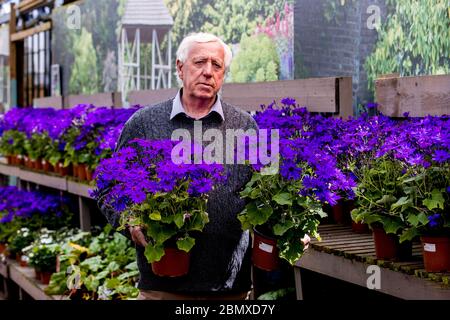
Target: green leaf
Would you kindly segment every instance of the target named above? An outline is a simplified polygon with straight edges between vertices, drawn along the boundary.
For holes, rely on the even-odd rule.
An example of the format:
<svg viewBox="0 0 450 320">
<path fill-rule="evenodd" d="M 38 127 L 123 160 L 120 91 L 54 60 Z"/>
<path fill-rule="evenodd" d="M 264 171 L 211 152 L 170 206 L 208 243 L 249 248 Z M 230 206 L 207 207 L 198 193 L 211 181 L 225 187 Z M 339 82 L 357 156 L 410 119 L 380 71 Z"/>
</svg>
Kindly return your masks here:
<svg viewBox="0 0 450 320">
<path fill-rule="evenodd" d="M 159 261 L 164 254 L 164 249 L 163 245 L 159 245 L 155 246 L 149 244 L 149 245 L 146 246 L 144 254 L 147 259 L 148 262 L 151 263 L 157 261 Z"/>
<path fill-rule="evenodd" d="M 398 201 L 391 205 L 391 210 L 395 209 L 401 206 L 403 206 L 407 204 L 411 204 L 412 202 L 412 200 L 408 197 L 401 197 Z"/>
<path fill-rule="evenodd" d="M 155 221 L 159 221 L 161 220 L 161 216 L 160 212 L 156 211 L 152 212 L 149 216 L 150 219 Z"/>
<path fill-rule="evenodd" d="M 184 224 L 184 215 L 181 213 L 177 214 L 176 214 L 174 218 L 174 222 L 178 228 L 181 228 Z"/>
<path fill-rule="evenodd" d="M 96 277 L 96 276 L 92 274 L 85 278 L 84 283 L 86 287 L 89 291 L 93 291 L 93 292 L 97 291 L 97 289 L 100 284 L 99 280 Z"/>
<path fill-rule="evenodd" d="M 409 241 L 414 239 L 414 238 L 420 234 L 416 228 L 410 228 L 403 230 L 403 231 L 399 238 L 399 242 L 401 243 L 405 241 Z"/>
<path fill-rule="evenodd" d="M 394 196 L 390 195 L 383 195 L 383 197 L 379 200 L 375 202 L 378 204 L 382 204 L 389 205 L 393 203 L 397 200 Z"/>
<path fill-rule="evenodd" d="M 445 201 L 441 191 L 437 189 L 433 189 L 431 194 L 431 198 L 430 198 L 423 200 L 423 204 L 430 210 L 437 209 L 435 208 L 443 209 Z"/>
<path fill-rule="evenodd" d="M 105 281 L 105 284 L 108 289 L 114 289 L 120 285 L 120 280 L 117 278 L 110 278 Z"/>
<path fill-rule="evenodd" d="M 272 197 L 272 200 L 281 205 L 287 205 L 292 206 L 292 198 L 290 194 L 288 193 L 278 193 Z"/>
<path fill-rule="evenodd" d="M 393 219 L 391 219 L 387 220 L 385 219 L 381 222 L 383 223 L 383 227 L 386 233 L 391 234 L 397 234 L 397 232 L 398 230 L 403 228 L 403 225 L 395 220 Z"/>
<path fill-rule="evenodd" d="M 177 240 L 177 245 L 178 249 L 188 252 L 190 251 L 195 244 L 195 239 L 191 237 L 187 236 L 188 237 L 182 238 Z"/>
<path fill-rule="evenodd" d="M 274 225 L 273 230 L 273 231 L 276 236 L 280 236 L 282 235 L 288 230 L 294 226 L 294 223 L 290 220 L 288 220 L 283 223 L 278 223 Z"/>
</svg>

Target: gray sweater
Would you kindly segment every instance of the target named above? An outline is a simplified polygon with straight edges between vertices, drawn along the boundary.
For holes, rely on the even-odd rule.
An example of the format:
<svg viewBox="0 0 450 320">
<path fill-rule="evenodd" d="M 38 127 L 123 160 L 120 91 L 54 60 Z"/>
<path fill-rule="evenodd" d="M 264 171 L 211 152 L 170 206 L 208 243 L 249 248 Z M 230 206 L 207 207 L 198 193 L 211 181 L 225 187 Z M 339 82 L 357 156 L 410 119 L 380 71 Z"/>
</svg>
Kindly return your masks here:
<svg viewBox="0 0 450 320">
<path fill-rule="evenodd" d="M 227 164 L 226 169 L 228 176 L 227 182 L 216 187 L 209 195 L 207 210 L 210 221 L 202 232 L 196 236 L 196 243 L 191 252 L 190 269 L 187 275 L 175 278 L 161 277 L 154 275 L 144 255 L 144 248 L 136 244 L 137 254 L 137 261 L 140 272 L 139 288 L 145 290 L 153 290 L 186 293 L 242 292 L 249 290 L 251 285 L 250 266 L 250 257 L 251 240 L 248 232 L 243 232 L 237 215 L 245 206 L 245 202 L 239 198 L 239 192 L 251 177 L 251 171 L 247 166 L 234 164 Z M 194 120 L 183 114 L 179 114 L 170 120 L 173 98 L 157 105 L 143 108 L 134 114 L 126 123 L 119 139 L 116 150 L 126 146 L 129 141 L 135 138 L 156 139 L 170 139 L 172 133 L 175 129 L 182 128 L 189 130 L 193 138 Z M 220 130 L 223 134 L 224 142 L 226 129 L 257 129 L 256 122 L 249 114 L 232 106 L 222 102 L 224 121 L 219 114 L 213 112 L 201 119 L 203 131 L 212 128 Z M 101 210 L 108 220 L 115 228 L 119 225 L 118 213 L 105 207 L 100 196 L 98 203 Z"/>
</svg>

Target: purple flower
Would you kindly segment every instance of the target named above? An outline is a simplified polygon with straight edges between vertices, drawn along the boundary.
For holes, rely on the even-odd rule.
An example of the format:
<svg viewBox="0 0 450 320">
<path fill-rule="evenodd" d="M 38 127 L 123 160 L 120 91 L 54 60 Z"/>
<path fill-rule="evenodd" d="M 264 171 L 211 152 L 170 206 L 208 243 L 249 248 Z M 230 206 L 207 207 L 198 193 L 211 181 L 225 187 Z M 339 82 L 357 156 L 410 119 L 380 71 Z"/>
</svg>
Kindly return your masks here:
<svg viewBox="0 0 450 320">
<path fill-rule="evenodd" d="M 450 158 L 450 154 L 448 151 L 440 150 L 436 150 L 434 153 L 433 157 L 432 159 L 437 162 L 440 163 L 447 162 Z"/>
<path fill-rule="evenodd" d="M 431 228 L 435 228 L 439 226 L 440 225 L 441 215 L 437 213 L 430 216 L 428 216 L 429 224 Z"/>
<path fill-rule="evenodd" d="M 284 97 L 281 101 L 282 104 L 288 106 L 295 106 L 296 104 L 296 100 L 292 98 L 286 97 L 285 99 Z"/>
</svg>

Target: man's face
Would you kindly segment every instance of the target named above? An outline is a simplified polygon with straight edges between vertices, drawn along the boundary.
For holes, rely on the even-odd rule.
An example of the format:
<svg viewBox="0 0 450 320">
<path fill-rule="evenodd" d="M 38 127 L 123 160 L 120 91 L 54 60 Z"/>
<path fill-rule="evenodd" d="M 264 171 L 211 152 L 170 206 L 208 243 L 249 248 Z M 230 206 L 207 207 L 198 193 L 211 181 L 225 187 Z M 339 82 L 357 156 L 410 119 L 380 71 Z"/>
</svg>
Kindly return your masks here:
<svg viewBox="0 0 450 320">
<path fill-rule="evenodd" d="M 221 87 L 223 82 L 225 71 L 224 54 L 224 50 L 219 42 L 208 42 L 204 43 L 194 43 L 190 49 L 188 56 L 185 62 L 183 63 L 177 59 L 177 70 L 180 78 L 183 82 L 183 95 L 187 95 L 194 98 L 203 99 L 210 99 L 214 98 Z"/>
</svg>

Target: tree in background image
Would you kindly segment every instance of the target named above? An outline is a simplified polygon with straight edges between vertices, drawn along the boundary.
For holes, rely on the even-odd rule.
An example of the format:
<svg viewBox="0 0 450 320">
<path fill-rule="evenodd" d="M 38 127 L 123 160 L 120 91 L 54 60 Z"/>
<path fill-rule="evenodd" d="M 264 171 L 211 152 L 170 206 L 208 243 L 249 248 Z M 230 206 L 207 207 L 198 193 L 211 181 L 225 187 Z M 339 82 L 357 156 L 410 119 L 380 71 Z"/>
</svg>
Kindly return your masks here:
<svg viewBox="0 0 450 320">
<path fill-rule="evenodd" d="M 92 94 L 98 92 L 98 82 L 97 57 L 93 43 L 92 34 L 83 27 L 80 34 L 76 36 L 73 42 L 73 52 L 75 59 L 71 69 L 71 73 L 69 85 L 69 94 Z"/>
<path fill-rule="evenodd" d="M 278 71 L 280 62 L 275 45 L 271 38 L 264 34 L 255 35 L 249 37 L 244 34 L 240 43 L 240 47 L 239 51 L 233 60 L 230 69 L 230 77 L 232 82 L 236 82 L 273 81 L 278 80 Z"/>
<path fill-rule="evenodd" d="M 368 76 L 369 89 L 373 90 L 374 82 L 377 77 L 383 74 L 398 73 L 402 76 L 437 74 L 443 74 L 450 73 L 450 63 L 449 59 L 450 45 L 450 12 L 448 8 L 448 0 L 423 0 L 419 1 L 401 0 L 386 0 L 390 13 L 379 31 L 379 39 L 375 49 L 365 62 L 365 66 Z"/>
</svg>

